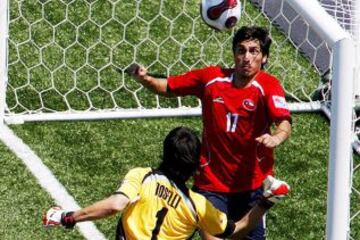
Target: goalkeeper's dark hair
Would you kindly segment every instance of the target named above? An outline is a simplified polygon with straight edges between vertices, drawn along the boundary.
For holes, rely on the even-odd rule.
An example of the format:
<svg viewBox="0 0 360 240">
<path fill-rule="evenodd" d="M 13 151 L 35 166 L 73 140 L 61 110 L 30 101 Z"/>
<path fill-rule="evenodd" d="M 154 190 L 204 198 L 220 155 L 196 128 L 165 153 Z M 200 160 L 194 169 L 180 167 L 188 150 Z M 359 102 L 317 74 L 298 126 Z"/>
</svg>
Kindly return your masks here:
<svg viewBox="0 0 360 240">
<path fill-rule="evenodd" d="M 258 40 L 260 44 L 261 52 L 262 50 L 263 55 L 269 56 L 269 51 L 272 41 L 267 30 L 264 28 L 256 26 L 243 26 L 236 32 L 233 38 L 232 49 L 234 54 L 235 52 L 236 46 L 241 42 L 249 40 Z"/>
<path fill-rule="evenodd" d="M 199 165 L 200 160 L 200 152 L 201 144 L 199 139 L 195 133 L 188 128 L 184 127 L 177 127 L 169 132 L 164 141 L 163 146 L 163 154 L 162 161 L 159 168 L 164 174 L 174 181 L 180 183 L 184 183 L 194 174 L 197 169 Z"/>
</svg>

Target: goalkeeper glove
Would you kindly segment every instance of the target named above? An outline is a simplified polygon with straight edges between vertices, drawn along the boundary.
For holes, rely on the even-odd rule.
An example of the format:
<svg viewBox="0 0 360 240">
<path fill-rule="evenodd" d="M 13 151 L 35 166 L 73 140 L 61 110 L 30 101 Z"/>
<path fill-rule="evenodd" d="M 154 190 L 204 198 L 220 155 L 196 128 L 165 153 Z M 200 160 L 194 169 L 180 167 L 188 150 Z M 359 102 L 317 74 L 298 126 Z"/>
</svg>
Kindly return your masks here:
<svg viewBox="0 0 360 240">
<path fill-rule="evenodd" d="M 66 228 L 73 228 L 76 223 L 74 218 L 73 215 L 74 212 L 68 212 L 64 210 L 60 207 L 51 207 L 43 216 L 43 225 L 48 228 L 57 226 L 61 225 L 65 227 Z"/>
<path fill-rule="evenodd" d="M 276 203 L 280 201 L 288 194 L 290 190 L 290 186 L 285 182 L 277 179 L 269 175 L 264 181 L 263 184 L 263 196 L 259 203 L 259 205 L 267 209 L 271 207 Z"/>
</svg>

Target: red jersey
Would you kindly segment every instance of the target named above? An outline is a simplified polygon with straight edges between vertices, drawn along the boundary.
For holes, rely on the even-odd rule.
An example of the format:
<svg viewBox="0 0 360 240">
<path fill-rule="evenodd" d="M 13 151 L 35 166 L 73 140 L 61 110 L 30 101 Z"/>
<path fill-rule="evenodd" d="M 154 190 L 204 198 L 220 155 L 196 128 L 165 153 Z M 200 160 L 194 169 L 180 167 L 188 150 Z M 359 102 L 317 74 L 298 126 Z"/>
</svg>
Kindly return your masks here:
<svg viewBox="0 0 360 240">
<path fill-rule="evenodd" d="M 195 176 L 195 186 L 205 190 L 221 192 L 242 192 L 256 189 L 260 186 L 267 175 L 272 175 L 274 161 L 273 150 L 255 141 L 255 139 L 265 133 L 270 133 L 270 127 L 272 123 L 286 119 L 291 121 L 290 113 L 285 100 L 284 91 L 279 82 L 276 78 L 263 71 L 259 72 L 249 87 L 243 88 L 235 87 L 232 82 L 234 70 L 212 66 L 202 69 L 191 71 L 179 76 L 169 76 L 168 81 L 168 89 L 179 96 L 190 95 L 196 95 L 202 102 L 202 116 L 203 126 L 201 162 L 200 174 Z"/>
</svg>

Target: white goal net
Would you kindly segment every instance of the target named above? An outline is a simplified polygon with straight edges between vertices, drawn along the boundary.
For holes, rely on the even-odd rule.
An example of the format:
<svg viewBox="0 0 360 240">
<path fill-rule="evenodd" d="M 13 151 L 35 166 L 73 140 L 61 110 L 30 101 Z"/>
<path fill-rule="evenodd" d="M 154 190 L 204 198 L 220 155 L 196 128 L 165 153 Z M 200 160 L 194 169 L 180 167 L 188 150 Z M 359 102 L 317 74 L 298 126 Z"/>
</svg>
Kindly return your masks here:
<svg viewBox="0 0 360 240">
<path fill-rule="evenodd" d="M 212 64 L 232 66 L 231 48 L 231 32 L 213 32 L 202 22 L 199 12 L 197 0 L 169 1 L 132 0 L 112 1 L 91 1 L 77 0 L 69 1 L 53 0 L 51 1 L 10 1 L 8 55 L 8 81 L 6 91 L 6 121 L 11 122 L 91 118 L 127 117 L 189 114 L 199 114 L 199 102 L 194 99 L 165 99 L 152 95 L 124 73 L 124 69 L 134 62 L 143 63 L 151 72 L 163 75 L 176 74 L 186 70 Z M 304 111 L 320 110 L 319 101 L 325 100 L 328 89 L 323 83 L 329 80 L 326 74 L 329 70 L 330 50 L 325 41 L 321 39 L 310 29 L 299 30 L 299 25 L 304 24 L 299 16 L 285 1 L 243 1 L 243 12 L 240 24 L 259 24 L 268 28 L 274 41 L 269 63 L 267 69 L 281 78 L 293 110 Z M 347 11 L 349 5 L 340 6 L 341 11 Z"/>
<path fill-rule="evenodd" d="M 131 63 L 140 63 L 146 66 L 151 73 L 163 76 L 181 73 L 188 70 L 214 64 L 231 67 L 233 63 L 231 49 L 232 31 L 216 32 L 208 28 L 203 22 L 199 14 L 199 0 L 35 0 L 31 1 L 17 0 L 10 0 L 6 9 L 0 5 L 0 94 L 2 98 L 0 105 L 0 117 L 9 124 L 31 121 L 95 119 L 197 115 L 201 114 L 199 101 L 194 98 L 177 98 L 169 99 L 154 95 L 126 75 L 124 71 Z M 333 51 L 328 41 L 312 27 L 312 23 L 303 18 L 301 13 L 291 5 L 289 0 L 242 0 L 242 16 L 239 25 L 261 25 L 268 29 L 273 40 L 267 69 L 282 81 L 292 111 L 323 111 L 330 115 Z M 357 45 L 355 49 L 359 54 L 359 24 L 360 14 L 358 0 L 318 0 L 321 5 L 351 37 Z M 360 80 L 354 81 L 354 91 L 358 98 L 354 100 L 354 115 L 352 124 L 354 128 L 353 146 L 360 151 L 358 137 L 360 133 L 360 116 L 359 112 Z M 351 213 L 352 225 L 359 221 L 360 212 L 354 208 Z M 353 186 L 354 198 L 359 198 L 360 186 L 356 182 Z M 359 163 L 354 162 L 353 175 L 360 175 Z M 353 75 L 359 76 L 358 68 Z"/>
<path fill-rule="evenodd" d="M 204 25 L 200 17 L 197 0 L 169 1 L 130 0 L 116 1 L 86 1 L 82 0 L 64 1 L 59 0 L 43 1 L 15 1 L 10 1 L 9 21 L 8 62 L 7 60 L 8 80 L 6 91 L 6 121 L 11 122 L 89 118 L 102 118 L 162 115 L 199 114 L 199 110 L 190 111 L 182 107 L 199 107 L 199 103 L 193 99 L 181 99 L 165 100 L 150 94 L 124 74 L 124 69 L 134 62 L 142 63 L 152 72 L 165 76 L 205 65 L 216 64 L 231 66 L 231 32 L 214 32 Z M 304 111 L 320 110 L 319 100 L 324 100 L 329 93 L 329 89 L 326 84 L 329 80 L 331 50 L 328 46 L 286 1 L 272 0 L 245 0 L 243 4 L 243 12 L 240 24 L 259 24 L 268 28 L 274 41 L 268 68 L 271 73 L 280 77 L 285 88 L 293 110 Z M 354 11 L 350 1 L 324 1 L 320 3 L 331 14 L 335 16 L 340 25 L 352 33 L 354 32 Z"/>
</svg>

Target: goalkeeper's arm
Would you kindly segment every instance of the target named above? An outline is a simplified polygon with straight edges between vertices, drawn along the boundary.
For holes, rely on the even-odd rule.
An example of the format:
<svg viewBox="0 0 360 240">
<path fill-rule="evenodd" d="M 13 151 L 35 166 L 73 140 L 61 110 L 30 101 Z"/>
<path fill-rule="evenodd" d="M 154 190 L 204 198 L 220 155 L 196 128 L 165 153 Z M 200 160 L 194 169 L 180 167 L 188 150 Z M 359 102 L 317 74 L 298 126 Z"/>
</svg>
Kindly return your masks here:
<svg viewBox="0 0 360 240">
<path fill-rule="evenodd" d="M 235 223 L 235 228 L 233 234 L 231 235 L 232 239 L 243 239 L 248 233 L 250 231 L 255 227 L 256 227 L 259 222 L 268 209 L 269 209 L 276 203 L 280 201 L 288 194 L 290 189 L 289 185 L 285 182 L 274 178 L 269 176 L 264 182 L 264 190 L 263 197 L 259 200 L 258 204 L 251 209 L 242 219 Z"/>
<path fill-rule="evenodd" d="M 67 228 L 72 228 L 78 222 L 94 220 L 104 218 L 112 215 L 122 211 L 126 207 L 129 202 L 129 198 L 122 194 L 115 194 L 103 200 L 97 202 L 89 206 L 74 212 L 65 211 L 59 207 L 54 207 L 48 210 L 43 217 L 43 225 L 46 227 L 58 226 L 61 225 Z"/>
<path fill-rule="evenodd" d="M 121 194 L 111 195 L 110 197 L 103 200 L 97 202 L 89 206 L 75 212 L 74 213 L 74 218 L 76 222 L 79 222 L 99 219 L 107 217 L 122 211 L 127 205 L 129 202 L 129 198 L 128 198 L 124 195 Z"/>
</svg>

